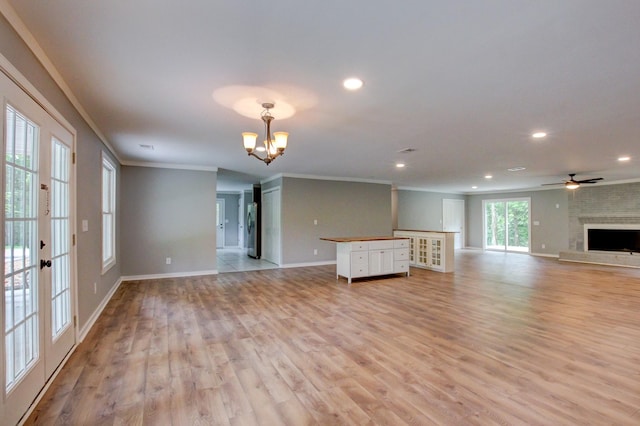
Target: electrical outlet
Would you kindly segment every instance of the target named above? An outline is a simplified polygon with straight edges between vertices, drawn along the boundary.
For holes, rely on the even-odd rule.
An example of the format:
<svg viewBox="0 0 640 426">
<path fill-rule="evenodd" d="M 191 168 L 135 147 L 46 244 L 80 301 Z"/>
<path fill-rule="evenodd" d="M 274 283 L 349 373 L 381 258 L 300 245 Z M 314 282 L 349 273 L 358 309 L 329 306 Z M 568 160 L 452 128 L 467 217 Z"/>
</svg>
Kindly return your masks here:
<svg viewBox="0 0 640 426">
<path fill-rule="evenodd" d="M 314 249 L 313 254 L 316 255 L 318 254 L 318 250 L 316 249 Z"/>
<path fill-rule="evenodd" d="M 97 282 L 95 282 L 93 283 L 94 287 L 94 294 L 97 294 Z"/>
<path fill-rule="evenodd" d="M 173 262 L 172 261 L 171 257 L 167 257 L 166 260 L 166 264 L 169 265 Z"/>
<path fill-rule="evenodd" d="M 541 247 L 543 249 L 547 248 L 546 247 L 546 244 L 542 244 Z"/>
<path fill-rule="evenodd" d="M 316 219 L 314 219 L 314 225 L 318 225 L 318 220 Z"/>
</svg>

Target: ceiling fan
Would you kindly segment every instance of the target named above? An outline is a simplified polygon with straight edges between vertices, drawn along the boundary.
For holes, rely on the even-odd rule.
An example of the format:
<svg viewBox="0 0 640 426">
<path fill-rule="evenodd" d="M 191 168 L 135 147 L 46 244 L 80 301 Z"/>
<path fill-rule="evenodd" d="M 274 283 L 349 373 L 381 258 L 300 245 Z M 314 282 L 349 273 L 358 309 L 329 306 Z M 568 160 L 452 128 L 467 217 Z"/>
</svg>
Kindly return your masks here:
<svg viewBox="0 0 640 426">
<path fill-rule="evenodd" d="M 543 186 L 550 185 L 558 185 L 562 184 L 568 189 L 576 189 L 582 184 L 591 184 L 598 183 L 596 182 L 604 179 L 602 177 L 579 180 L 574 179 L 575 173 L 571 173 L 567 175 L 571 178 L 561 183 L 555 183 L 543 184 Z"/>
</svg>

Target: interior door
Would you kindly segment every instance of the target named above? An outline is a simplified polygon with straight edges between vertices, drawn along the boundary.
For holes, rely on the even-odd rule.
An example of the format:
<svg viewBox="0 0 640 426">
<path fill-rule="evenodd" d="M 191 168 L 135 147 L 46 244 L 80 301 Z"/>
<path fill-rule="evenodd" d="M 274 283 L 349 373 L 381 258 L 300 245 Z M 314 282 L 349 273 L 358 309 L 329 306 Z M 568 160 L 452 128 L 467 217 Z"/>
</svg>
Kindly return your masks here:
<svg viewBox="0 0 640 426">
<path fill-rule="evenodd" d="M 262 230 L 263 234 L 262 241 L 262 259 L 280 265 L 280 253 L 281 249 L 280 244 L 280 219 L 281 209 L 280 188 L 275 189 L 263 192 L 262 197 L 262 204 L 263 208 L 262 217 Z"/>
<path fill-rule="evenodd" d="M 5 190 L 3 200 L 4 219 L 2 223 L 4 239 L 2 249 L 5 261 L 2 328 L 5 334 L 0 344 L 3 361 L 2 379 L 3 385 L 2 417 L 9 424 L 17 423 L 52 374 L 75 343 L 74 310 L 72 285 L 71 192 L 72 178 L 71 157 L 73 136 L 6 76 L 0 72 L 0 84 L 3 113 L 2 139 L 3 155 L 2 185 Z"/>
<path fill-rule="evenodd" d="M 224 248 L 225 244 L 225 199 L 216 199 L 216 221 L 217 225 L 216 234 L 216 248 Z"/>
<path fill-rule="evenodd" d="M 464 225 L 465 221 L 465 204 L 464 200 L 454 199 L 443 199 L 443 231 L 456 232 L 454 235 L 454 249 L 461 249 L 464 245 L 464 233 L 465 229 Z"/>
</svg>

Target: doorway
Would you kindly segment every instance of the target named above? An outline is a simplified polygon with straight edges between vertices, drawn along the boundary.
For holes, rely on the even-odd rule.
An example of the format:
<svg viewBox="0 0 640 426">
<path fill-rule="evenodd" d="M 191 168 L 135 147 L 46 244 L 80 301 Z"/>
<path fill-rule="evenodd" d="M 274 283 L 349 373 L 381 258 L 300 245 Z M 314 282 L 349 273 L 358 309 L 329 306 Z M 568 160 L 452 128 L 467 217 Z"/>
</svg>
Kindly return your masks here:
<svg viewBox="0 0 640 426">
<path fill-rule="evenodd" d="M 75 343 L 75 302 L 73 234 L 74 212 L 71 199 L 74 189 L 72 158 L 74 135 L 0 71 L 0 93 L 2 97 L 3 125 L 0 129 L 3 143 L 2 187 L 6 190 L 2 198 L 4 217 L 2 222 L 4 241 L 2 248 L 5 266 L 3 299 L 4 313 L 2 320 L 3 338 L 0 345 L 2 355 L 3 417 L 10 425 L 18 422 Z"/>
</svg>

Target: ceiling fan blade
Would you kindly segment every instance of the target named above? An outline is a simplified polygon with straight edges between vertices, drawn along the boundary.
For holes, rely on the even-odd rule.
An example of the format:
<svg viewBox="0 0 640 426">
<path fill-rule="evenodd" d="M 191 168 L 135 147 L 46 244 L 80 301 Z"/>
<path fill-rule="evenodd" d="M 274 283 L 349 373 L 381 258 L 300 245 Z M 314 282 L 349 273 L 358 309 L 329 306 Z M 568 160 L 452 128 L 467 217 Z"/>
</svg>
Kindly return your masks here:
<svg viewBox="0 0 640 426">
<path fill-rule="evenodd" d="M 601 178 L 594 178 L 581 180 L 577 180 L 576 182 L 581 183 L 596 183 L 596 181 L 599 181 L 604 179 L 600 177 Z"/>
<path fill-rule="evenodd" d="M 544 186 L 559 185 L 563 185 L 566 183 L 564 182 L 559 182 L 557 183 L 549 183 L 543 184 L 540 186 Z"/>
</svg>

